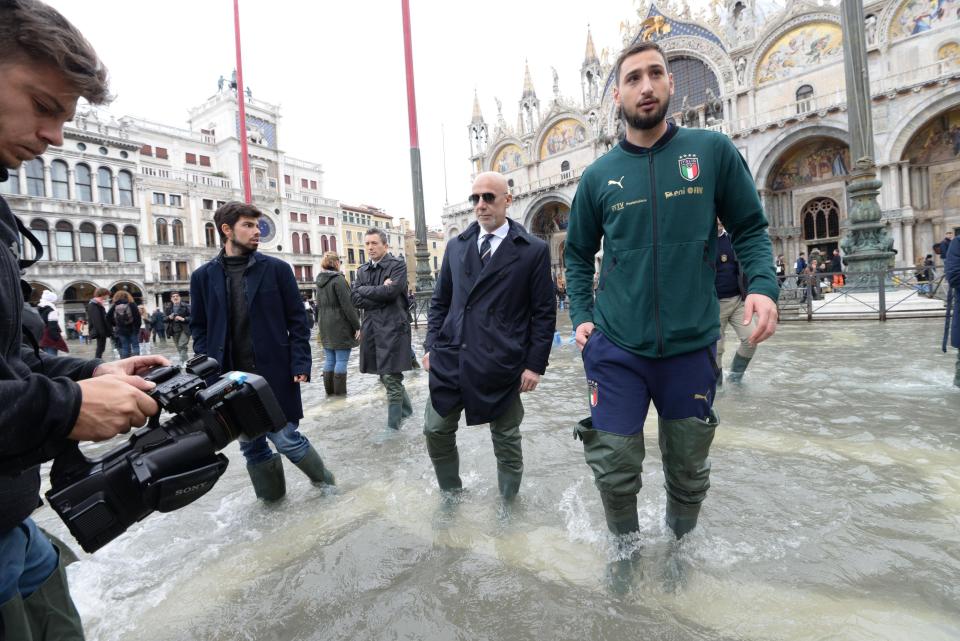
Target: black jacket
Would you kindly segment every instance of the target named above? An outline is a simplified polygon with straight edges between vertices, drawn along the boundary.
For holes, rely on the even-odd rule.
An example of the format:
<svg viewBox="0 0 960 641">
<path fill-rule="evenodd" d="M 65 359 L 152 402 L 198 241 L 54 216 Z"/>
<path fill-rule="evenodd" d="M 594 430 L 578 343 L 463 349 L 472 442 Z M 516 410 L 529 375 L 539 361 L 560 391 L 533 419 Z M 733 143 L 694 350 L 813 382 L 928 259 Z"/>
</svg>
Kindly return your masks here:
<svg viewBox="0 0 960 641">
<path fill-rule="evenodd" d="M 108 337 L 113 334 L 113 329 L 107 317 L 107 313 L 103 306 L 95 299 L 91 299 L 87 305 L 87 314 L 89 326 L 89 338 Z"/>
<path fill-rule="evenodd" d="M 352 301 L 356 307 L 364 310 L 361 330 L 362 334 L 359 358 L 359 370 L 363 373 L 390 374 L 411 370 L 411 338 L 409 304 L 407 297 L 407 275 L 405 262 L 389 254 L 375 266 L 369 261 L 359 268 L 352 289 Z M 382 284 L 388 279 L 392 281 L 390 285 Z"/>
<path fill-rule="evenodd" d="M 430 306 L 425 351 L 429 352 L 429 385 L 433 408 L 444 417 L 462 403 L 468 425 L 487 423 L 502 415 L 519 391 L 521 375 L 525 368 L 542 375 L 546 370 L 555 330 L 556 304 L 550 269 L 549 251 L 545 242 L 527 233 L 521 225 L 511 220 L 508 232 L 486 266 L 481 266 L 477 243 L 480 226 L 476 222 L 448 242 Z"/>
<path fill-rule="evenodd" d="M 172 305 L 167 312 L 167 321 L 169 325 L 166 332 L 171 336 L 185 331 L 189 332 L 191 311 L 190 306 L 181 302 L 176 305 Z M 184 321 L 175 321 L 173 317 L 178 316 L 183 317 Z"/>
<path fill-rule="evenodd" d="M 80 387 L 74 381 L 89 378 L 101 361 L 62 357 L 49 357 L 22 346 L 23 293 L 20 286 L 19 237 L 16 221 L 6 202 L 0 197 L 0 329 L 0 533 L 6 532 L 24 520 L 39 504 L 38 492 L 40 487 L 39 463 L 50 460 L 67 444 L 66 438 L 78 418 L 81 401 Z M 6 169 L 0 168 L 0 182 L 7 177 Z"/>
<path fill-rule="evenodd" d="M 110 324 L 117 332 L 126 335 L 131 335 L 138 334 L 142 323 L 142 319 L 138 308 L 135 303 L 127 303 L 130 307 L 132 315 L 132 324 L 128 327 L 121 327 L 116 324 L 115 316 L 116 302 L 107 313 L 107 319 Z"/>
</svg>

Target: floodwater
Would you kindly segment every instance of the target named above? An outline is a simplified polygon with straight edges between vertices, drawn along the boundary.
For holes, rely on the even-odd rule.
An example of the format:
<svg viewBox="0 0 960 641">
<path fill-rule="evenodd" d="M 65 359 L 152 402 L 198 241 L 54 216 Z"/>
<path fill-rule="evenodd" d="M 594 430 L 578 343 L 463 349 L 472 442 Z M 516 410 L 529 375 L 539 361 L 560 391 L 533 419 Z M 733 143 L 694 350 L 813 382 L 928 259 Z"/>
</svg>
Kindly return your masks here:
<svg viewBox="0 0 960 641">
<path fill-rule="evenodd" d="M 90 640 L 156 640 L 497 639 L 858 640 L 960 640 L 960 391 L 951 386 L 955 351 L 940 353 L 941 320 L 784 323 L 774 338 L 761 346 L 741 386 L 728 385 L 715 404 L 722 421 L 712 451 L 712 485 L 697 529 L 677 545 L 663 525 L 664 493 L 653 408 L 645 428 L 648 451 L 639 503 L 641 533 L 625 561 L 606 534 L 600 501 L 572 428 L 588 411 L 579 352 L 570 344 L 554 346 L 550 367 L 537 392 L 525 396 L 526 418 L 522 426 L 525 474 L 519 502 L 508 515 L 498 506 L 495 463 L 487 427 L 460 427 L 461 474 L 467 491 L 458 505 L 443 508 L 421 433 L 428 376 L 414 372 L 406 381 L 416 412 L 396 437 L 384 438 L 385 397 L 376 377 L 358 375 L 353 353 L 347 399 L 325 399 L 319 382 L 305 386 L 306 419 L 300 425 L 338 477 L 337 492 L 320 491 L 286 460 L 288 494 L 280 504 L 268 507 L 255 500 L 236 443 L 224 450 L 232 463 L 212 492 L 177 513 L 152 515 L 95 554 L 69 567 L 70 584 Z M 34 518 L 67 541 L 73 539 L 46 506 Z M 569 320 L 564 316 L 561 334 L 569 339 Z M 735 351 L 731 331 L 726 359 Z"/>
</svg>

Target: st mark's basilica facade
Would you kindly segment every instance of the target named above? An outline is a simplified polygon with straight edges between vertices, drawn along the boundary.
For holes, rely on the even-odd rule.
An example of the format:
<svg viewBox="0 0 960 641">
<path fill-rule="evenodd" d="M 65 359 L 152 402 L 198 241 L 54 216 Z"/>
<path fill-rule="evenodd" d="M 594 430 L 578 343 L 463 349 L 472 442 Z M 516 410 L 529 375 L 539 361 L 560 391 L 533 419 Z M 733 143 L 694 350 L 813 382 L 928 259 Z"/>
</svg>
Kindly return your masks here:
<svg viewBox="0 0 960 641">
<path fill-rule="evenodd" d="M 555 77 L 553 97 L 541 105 L 526 69 L 515 125 L 508 125 L 499 99 L 495 122 L 487 123 L 476 99 L 469 129 L 472 172 L 495 170 L 506 175 L 514 201 L 508 215 L 550 243 L 554 278 L 562 278 L 565 233 L 571 204 L 583 170 L 624 135 L 614 105 L 612 67 L 619 50 L 643 39 L 657 41 L 667 55 L 676 86 L 669 114 L 678 125 L 715 129 L 730 136 L 750 167 L 767 213 L 775 253 L 784 255 L 789 265 L 800 251 L 831 250 L 839 244 L 847 227 L 846 177 L 851 167 L 839 8 L 836 4 L 793 1 L 777 13 L 763 15 L 753 0 L 713 1 L 708 9 L 694 15 L 685 2 L 659 1 L 643 5 L 634 20 L 620 24 L 623 41 L 598 53 L 588 29 L 584 59 L 580 71 L 582 95 L 577 104 L 561 95 Z M 960 228 L 960 0 L 883 0 L 864 3 L 876 163 L 883 186 L 879 198 L 885 224 L 897 250 L 896 266 L 910 266 L 950 229 Z M 448 238 L 460 233 L 474 218 L 467 202 L 444 208 L 443 227 Z"/>
</svg>

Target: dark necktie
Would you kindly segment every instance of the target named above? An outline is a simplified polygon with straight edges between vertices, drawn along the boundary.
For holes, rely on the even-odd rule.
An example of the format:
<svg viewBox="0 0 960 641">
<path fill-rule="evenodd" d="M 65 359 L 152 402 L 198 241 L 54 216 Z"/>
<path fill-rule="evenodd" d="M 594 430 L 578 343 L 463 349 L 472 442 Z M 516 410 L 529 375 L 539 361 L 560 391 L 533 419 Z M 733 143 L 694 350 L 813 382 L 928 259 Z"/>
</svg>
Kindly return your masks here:
<svg viewBox="0 0 960 641">
<path fill-rule="evenodd" d="M 492 254 L 491 240 L 494 234 L 488 232 L 484 237 L 480 247 L 480 259 L 482 268 L 486 266 Z"/>
</svg>

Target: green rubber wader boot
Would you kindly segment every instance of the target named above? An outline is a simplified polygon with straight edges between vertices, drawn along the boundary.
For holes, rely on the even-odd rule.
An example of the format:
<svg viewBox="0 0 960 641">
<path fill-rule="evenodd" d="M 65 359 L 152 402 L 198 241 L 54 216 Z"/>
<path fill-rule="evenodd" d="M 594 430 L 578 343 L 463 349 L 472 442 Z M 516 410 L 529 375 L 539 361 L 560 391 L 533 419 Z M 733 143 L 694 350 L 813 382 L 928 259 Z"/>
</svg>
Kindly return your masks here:
<svg viewBox="0 0 960 641">
<path fill-rule="evenodd" d="M 717 372 L 717 378 L 716 383 L 717 387 L 722 387 L 723 385 L 724 378 L 722 369 L 718 369 Z"/>
<path fill-rule="evenodd" d="M 439 487 L 442 491 L 451 492 L 458 492 L 462 490 L 462 483 L 459 473 L 459 459 L 458 452 L 454 450 L 453 454 L 435 458 L 431 458 L 436 474 Z"/>
<path fill-rule="evenodd" d="M 390 403 L 388 406 L 387 429 L 399 430 L 401 422 L 404 418 L 402 404 L 400 403 Z"/>
<path fill-rule="evenodd" d="M 751 358 L 742 356 L 738 353 L 736 353 L 732 362 L 730 371 L 727 380 L 731 382 L 737 383 L 741 382 L 744 373 L 749 364 Z"/>
<path fill-rule="evenodd" d="M 667 523 L 678 539 L 695 527 L 700 507 L 710 486 L 709 480 L 710 468 L 709 452 L 719 420 L 715 411 L 711 410 L 711 415 L 705 420 L 693 417 L 675 420 L 659 419 L 659 443 L 662 455 L 667 495 Z"/>
<path fill-rule="evenodd" d="M 325 467 L 322 459 L 317 451 L 311 445 L 307 451 L 306 455 L 300 460 L 294 463 L 315 485 L 335 485 L 335 478 L 333 473 Z"/>
<path fill-rule="evenodd" d="M 280 454 L 274 454 L 272 458 L 266 461 L 252 465 L 248 463 L 247 468 L 257 498 L 269 502 L 281 499 L 285 494 L 285 478 Z"/>
<path fill-rule="evenodd" d="M 958 356 L 956 364 L 955 369 L 954 385 L 960 389 L 960 351 L 958 351 Z"/>
<path fill-rule="evenodd" d="M 639 527 L 637 507 L 637 494 L 616 494 L 600 492 L 601 499 L 604 509 L 607 526 L 610 532 L 615 535 L 621 535 L 639 531 Z"/>
<path fill-rule="evenodd" d="M 690 505 L 678 502 L 668 496 L 666 508 L 666 523 L 674 533 L 675 537 L 679 539 L 696 527 L 701 504 Z"/>
<path fill-rule="evenodd" d="M 322 373 L 325 392 L 327 396 L 335 395 L 334 384 L 334 375 L 333 371 L 323 371 Z"/>
<path fill-rule="evenodd" d="M 592 419 L 581 420 L 574 429 L 574 437 L 583 441 L 586 464 L 594 471 L 595 484 L 600 492 L 608 528 L 615 536 L 639 530 L 636 507 L 636 496 L 642 485 L 641 477 L 645 448 L 642 433 L 631 436 L 624 436 L 592 428 Z"/>
<path fill-rule="evenodd" d="M 402 410 L 401 417 L 403 419 L 410 417 L 413 413 L 412 403 L 410 398 L 408 394 L 404 388 L 401 405 Z"/>
<path fill-rule="evenodd" d="M 334 373 L 332 381 L 333 387 L 333 395 L 338 396 L 347 396 L 347 373 L 339 374 Z"/>
<path fill-rule="evenodd" d="M 501 497 L 508 502 L 512 502 L 516 497 L 519 492 L 522 479 L 522 471 L 520 472 L 498 466 L 498 470 L 497 474 L 498 480 L 498 486 Z"/>
<path fill-rule="evenodd" d="M 5 632 L 5 639 L 12 641 L 84 641 L 82 622 L 70 595 L 62 553 L 56 569 L 36 591 L 24 599 L 18 594 L 0 606 L 0 622 L 3 626 L 0 636 Z"/>
</svg>

